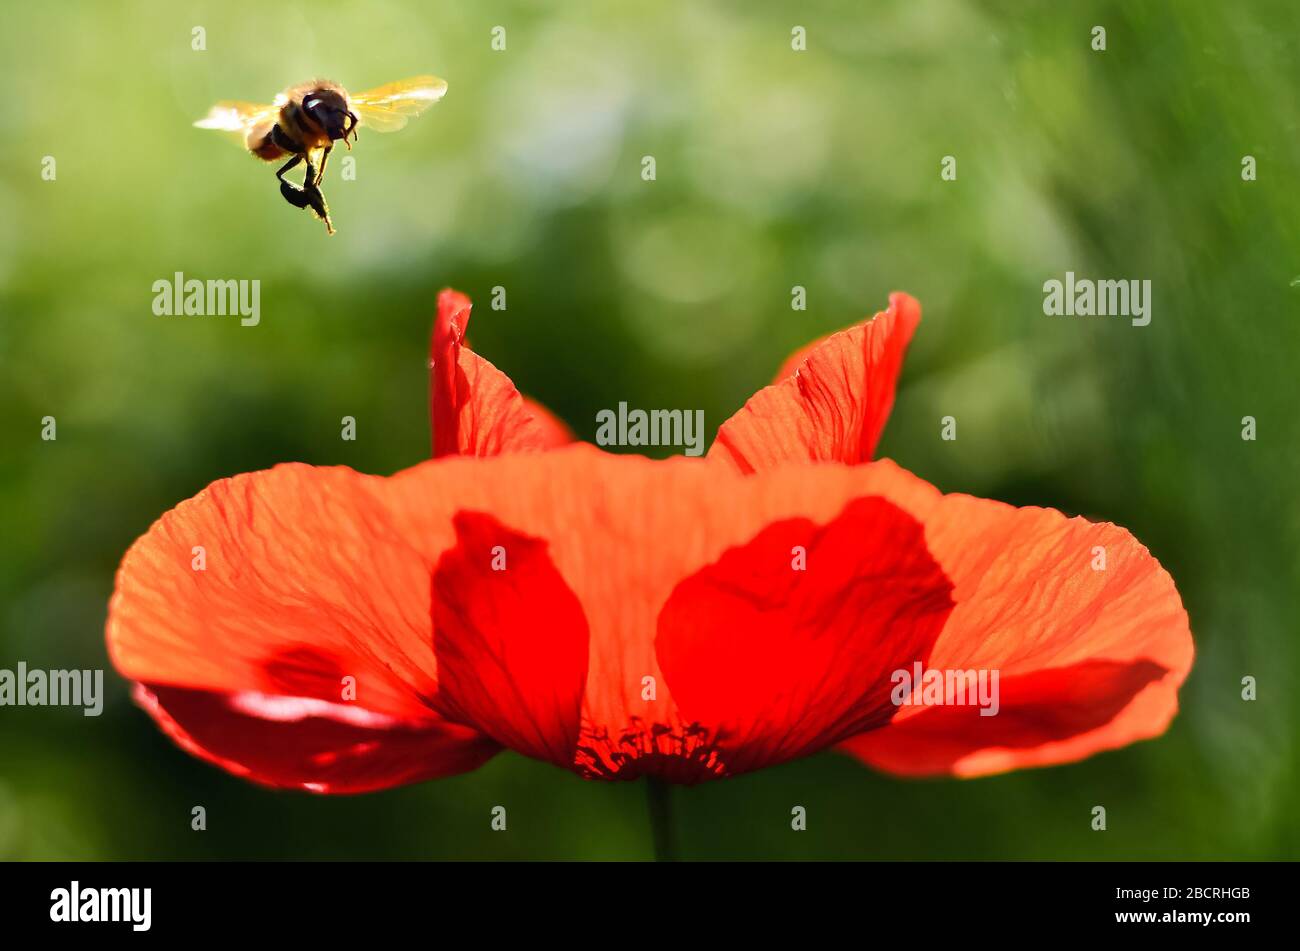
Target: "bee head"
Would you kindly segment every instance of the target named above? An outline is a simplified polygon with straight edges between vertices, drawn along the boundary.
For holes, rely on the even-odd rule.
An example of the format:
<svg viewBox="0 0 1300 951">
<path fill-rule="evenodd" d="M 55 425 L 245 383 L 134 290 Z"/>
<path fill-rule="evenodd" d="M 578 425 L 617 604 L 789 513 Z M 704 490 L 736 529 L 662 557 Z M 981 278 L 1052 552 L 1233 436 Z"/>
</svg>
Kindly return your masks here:
<svg viewBox="0 0 1300 951">
<path fill-rule="evenodd" d="M 356 127 L 357 117 L 349 108 L 346 98 L 337 91 L 325 87 L 311 92 L 303 97 L 303 109 L 322 129 L 331 140 L 345 138 Z"/>
</svg>

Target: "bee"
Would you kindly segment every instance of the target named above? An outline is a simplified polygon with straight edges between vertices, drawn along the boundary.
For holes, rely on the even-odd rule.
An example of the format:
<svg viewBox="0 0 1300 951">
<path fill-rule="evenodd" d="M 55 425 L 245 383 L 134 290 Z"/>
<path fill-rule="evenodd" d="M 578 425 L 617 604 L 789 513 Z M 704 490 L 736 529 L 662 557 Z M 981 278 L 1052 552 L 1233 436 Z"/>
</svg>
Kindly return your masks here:
<svg viewBox="0 0 1300 951">
<path fill-rule="evenodd" d="M 222 101 L 213 106 L 206 117 L 195 122 L 195 127 L 237 133 L 248 152 L 269 163 L 289 157 L 276 173 L 283 198 L 297 208 L 310 208 L 331 234 L 335 232 L 320 185 L 333 144 L 341 139 L 350 151 L 360 125 L 381 133 L 400 130 L 444 95 L 448 84 L 437 76 L 425 75 L 393 82 L 352 96 L 340 84 L 316 79 L 285 89 L 270 106 L 239 101 Z M 302 187 L 285 179 L 285 174 L 304 161 L 307 165 Z M 318 165 L 312 158 L 319 153 Z"/>
</svg>

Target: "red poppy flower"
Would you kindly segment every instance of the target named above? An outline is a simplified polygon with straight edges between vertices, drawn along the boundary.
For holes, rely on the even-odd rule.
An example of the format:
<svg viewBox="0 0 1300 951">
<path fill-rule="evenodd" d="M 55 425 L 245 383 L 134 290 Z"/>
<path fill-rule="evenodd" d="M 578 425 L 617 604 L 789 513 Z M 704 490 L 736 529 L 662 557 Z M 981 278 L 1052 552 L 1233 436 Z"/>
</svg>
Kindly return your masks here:
<svg viewBox="0 0 1300 951">
<path fill-rule="evenodd" d="M 161 727 L 184 749 L 258 783 L 326 792 L 357 792 L 467 771 L 506 747 L 595 779 L 654 777 L 683 784 L 729 776 L 836 746 L 879 768 L 900 774 L 978 774 L 1071 761 L 1164 731 L 1193 658 L 1187 618 L 1171 579 L 1144 547 L 1121 527 L 939 491 L 888 461 L 869 461 L 889 412 L 904 351 L 920 317 L 916 301 L 896 293 L 887 312 L 807 348 L 721 428 L 706 459 L 651 460 L 571 443 L 568 431 L 463 342 L 470 302 L 448 290 L 440 296 L 431 352 L 434 458 L 387 478 L 294 463 L 218 481 L 164 515 L 127 553 L 119 570 L 106 629 L 111 658 Z M 899 673 L 996 670 L 1001 688 L 995 716 L 976 704 L 899 702 Z"/>
</svg>

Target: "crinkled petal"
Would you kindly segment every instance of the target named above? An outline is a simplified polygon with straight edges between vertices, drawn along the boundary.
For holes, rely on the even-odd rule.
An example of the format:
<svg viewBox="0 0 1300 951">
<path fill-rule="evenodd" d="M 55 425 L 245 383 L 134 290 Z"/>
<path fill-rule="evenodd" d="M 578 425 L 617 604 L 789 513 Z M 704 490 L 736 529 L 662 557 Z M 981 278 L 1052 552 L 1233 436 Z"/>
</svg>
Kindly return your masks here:
<svg viewBox="0 0 1300 951">
<path fill-rule="evenodd" d="M 238 776 L 263 785 L 335 794 L 368 792 L 473 770 L 499 751 L 499 746 L 476 731 L 441 721 L 405 721 L 372 713 L 351 704 L 333 704 L 314 699 L 247 693 L 230 694 L 168 686 L 136 684 L 134 700 L 152 715 L 164 732 L 183 749 Z"/>
<path fill-rule="evenodd" d="M 430 355 L 430 401 L 434 458 L 450 455 L 490 456 L 508 452 L 540 452 L 572 441 L 572 433 L 552 414 L 534 402 L 523 398 L 508 377 L 469 348 L 465 338 L 472 305 L 466 296 L 448 288 L 439 294 Z"/>
<path fill-rule="evenodd" d="M 893 405 L 896 385 L 906 350 L 920 317 L 920 303 L 905 293 L 893 293 L 887 310 L 863 323 L 833 335 L 795 354 L 784 366 L 779 381 L 759 391 L 721 427 L 707 457 L 749 474 L 789 462 L 832 461 L 854 464 L 870 461 Z"/>
<path fill-rule="evenodd" d="M 962 495 L 945 495 L 886 460 L 866 467 L 862 477 L 868 490 L 889 499 L 923 524 L 929 549 L 954 586 L 955 606 L 925 665 L 941 671 L 998 670 L 1002 696 L 997 715 L 931 706 L 903 706 L 890 725 L 847 742 L 844 748 L 873 765 L 898 773 L 977 775 L 1070 761 L 1161 734 L 1177 711 L 1177 691 L 1192 665 L 1193 645 L 1187 615 L 1171 578 L 1147 549 L 1122 527 L 1067 517 L 1052 509 L 1021 508 Z"/>
<path fill-rule="evenodd" d="M 271 784 L 348 791 L 447 773 L 478 765 L 495 747 L 475 731 L 446 721 L 431 705 L 438 686 L 429 611 L 433 558 L 405 534 L 404 518 L 383 497 L 384 480 L 346 470 L 293 465 L 219 481 L 163 516 L 128 552 L 120 567 L 106 625 L 111 659 L 123 675 L 144 685 L 143 704 L 182 746 L 249 778 Z M 399 763 L 401 750 L 420 751 L 421 762 Z"/>
</svg>

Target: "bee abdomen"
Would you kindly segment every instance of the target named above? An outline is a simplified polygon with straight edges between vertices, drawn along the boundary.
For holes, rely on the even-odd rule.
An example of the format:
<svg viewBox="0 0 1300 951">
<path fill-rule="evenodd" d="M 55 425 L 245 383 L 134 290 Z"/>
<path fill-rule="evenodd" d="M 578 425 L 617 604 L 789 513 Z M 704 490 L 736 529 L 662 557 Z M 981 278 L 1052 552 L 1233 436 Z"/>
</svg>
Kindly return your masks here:
<svg viewBox="0 0 1300 951">
<path fill-rule="evenodd" d="M 246 139 L 246 146 L 255 156 L 266 161 L 273 161 L 285 155 L 286 151 L 277 143 L 274 134 L 276 126 L 270 126 L 251 130 Z"/>
<path fill-rule="evenodd" d="M 304 150 L 302 144 L 294 137 L 286 133 L 283 125 L 284 119 L 281 115 L 277 121 L 266 121 L 248 130 L 245 140 L 245 145 L 248 150 L 261 159 L 271 161 L 288 154 L 301 154 Z"/>
<path fill-rule="evenodd" d="M 285 154 L 285 150 L 278 146 L 269 129 L 264 132 L 249 136 L 244 142 L 250 152 L 264 161 L 273 162 Z"/>
</svg>

